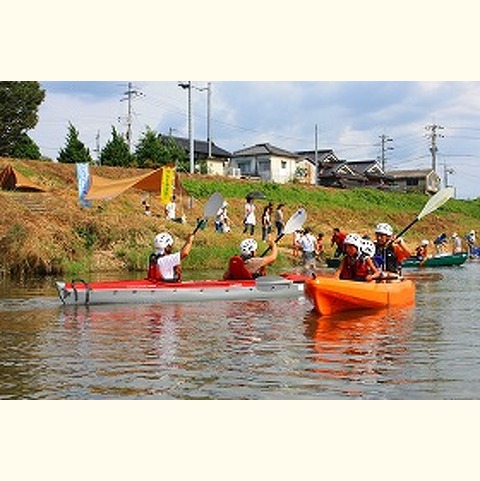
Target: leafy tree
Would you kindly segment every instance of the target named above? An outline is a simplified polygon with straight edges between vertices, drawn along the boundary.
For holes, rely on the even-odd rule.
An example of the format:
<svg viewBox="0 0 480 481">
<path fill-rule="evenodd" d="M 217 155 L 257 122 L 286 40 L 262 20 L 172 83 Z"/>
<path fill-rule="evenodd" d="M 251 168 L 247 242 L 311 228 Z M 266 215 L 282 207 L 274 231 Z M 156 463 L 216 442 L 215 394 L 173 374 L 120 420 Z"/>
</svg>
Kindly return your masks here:
<svg viewBox="0 0 480 481">
<path fill-rule="evenodd" d="M 16 158 L 37 160 L 41 158 L 41 154 L 40 150 L 38 146 L 28 135 L 25 133 L 21 135 L 12 152 L 12 156 Z"/>
<path fill-rule="evenodd" d="M 190 167 L 189 164 L 189 157 L 187 153 L 183 147 L 177 142 L 173 139 L 169 137 L 163 136 L 162 140 L 167 152 L 168 162 L 177 166 L 178 170 L 189 172 Z"/>
<path fill-rule="evenodd" d="M 69 127 L 67 136 L 66 140 L 66 144 L 65 148 L 61 149 L 58 156 L 57 161 L 64 163 L 79 163 L 90 162 L 92 161 L 89 150 L 79 139 L 79 133 L 73 125 L 72 123 L 69 123 Z"/>
<path fill-rule="evenodd" d="M 115 128 L 112 125 L 112 138 L 105 145 L 100 154 L 100 162 L 102 165 L 127 167 L 132 164 L 133 158 L 129 151 L 129 148 L 123 136 L 118 134 Z"/>
<path fill-rule="evenodd" d="M 11 156 L 17 143 L 22 140 L 22 135 L 35 127 L 38 121 L 38 109 L 45 97 L 45 92 L 40 86 L 39 82 L 33 81 L 2 81 L 0 84 L 0 155 L 5 156 Z"/>
<path fill-rule="evenodd" d="M 159 167 L 168 163 L 169 162 L 168 158 L 167 151 L 161 139 L 161 136 L 149 128 L 147 126 L 147 130 L 143 134 L 135 148 L 135 155 L 139 167 L 146 168 Z"/>
<path fill-rule="evenodd" d="M 157 168 L 168 164 L 175 165 L 181 170 L 188 171 L 188 157 L 185 149 L 172 138 L 159 134 L 148 128 L 139 141 L 136 147 L 135 154 L 139 167 L 146 168 Z"/>
</svg>

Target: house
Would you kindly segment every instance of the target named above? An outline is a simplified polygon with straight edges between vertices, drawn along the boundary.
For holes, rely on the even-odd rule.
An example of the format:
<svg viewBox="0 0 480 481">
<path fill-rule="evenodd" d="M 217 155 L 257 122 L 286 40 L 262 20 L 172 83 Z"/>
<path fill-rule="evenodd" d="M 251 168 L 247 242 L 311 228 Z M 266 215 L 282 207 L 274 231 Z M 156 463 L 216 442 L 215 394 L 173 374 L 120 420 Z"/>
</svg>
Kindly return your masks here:
<svg viewBox="0 0 480 481">
<path fill-rule="evenodd" d="M 294 153 L 274 146 L 268 143 L 262 143 L 233 152 L 231 160 L 230 169 L 232 173 L 237 172 L 240 177 L 255 177 L 265 181 L 270 181 L 282 184 L 291 181 L 295 178 L 297 170 L 297 164 L 305 159 Z"/>
<path fill-rule="evenodd" d="M 206 162 L 206 170 L 208 174 L 215 175 L 226 175 L 230 157 L 232 154 L 228 151 L 219 147 L 213 142 L 211 142 L 211 157 L 208 156 L 209 150 L 207 141 L 194 140 L 194 162 L 196 164 L 203 160 Z M 190 143 L 188 138 L 170 136 L 171 139 L 175 141 L 187 152 L 189 152 Z"/>
<path fill-rule="evenodd" d="M 440 188 L 441 180 L 437 173 L 432 169 L 425 169 L 421 170 L 394 170 L 387 172 L 393 179 L 397 189 L 406 192 L 422 192 L 432 194 L 438 192 Z"/>
<path fill-rule="evenodd" d="M 321 155 L 316 154 L 319 160 L 317 168 L 317 184 L 322 186 L 342 188 L 365 187 L 371 187 L 382 188 L 391 184 L 393 181 L 383 170 L 378 162 L 374 160 L 366 160 L 348 161 L 338 159 L 332 150 L 324 150 Z"/>
<path fill-rule="evenodd" d="M 297 162 L 297 180 L 301 183 L 318 184 L 318 166 L 326 163 L 339 161 L 332 149 L 316 150 L 310 150 L 296 151 L 295 153 L 302 159 Z"/>
</svg>

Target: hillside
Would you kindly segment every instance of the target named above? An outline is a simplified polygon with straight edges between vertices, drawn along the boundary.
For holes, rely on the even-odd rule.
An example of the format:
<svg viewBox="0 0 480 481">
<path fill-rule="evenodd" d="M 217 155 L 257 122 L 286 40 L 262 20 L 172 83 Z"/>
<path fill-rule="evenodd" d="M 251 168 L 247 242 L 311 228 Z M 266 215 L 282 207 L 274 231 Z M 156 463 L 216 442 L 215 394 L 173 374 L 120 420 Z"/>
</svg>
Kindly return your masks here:
<svg viewBox="0 0 480 481">
<path fill-rule="evenodd" d="M 204 203 L 212 193 L 219 191 L 229 203 L 229 215 L 233 223 L 232 233 L 224 235 L 216 234 L 212 221 L 197 235 L 193 252 L 184 265 L 185 269 L 222 269 L 242 238 L 242 224 L 244 197 L 251 190 L 260 190 L 266 194 L 267 200 L 257 200 L 257 223 L 263 208 L 269 200 L 276 204 L 284 201 L 286 219 L 300 206 L 306 207 L 308 215 L 307 225 L 316 233 L 324 231 L 327 251 L 331 251 L 329 241 L 333 227 L 371 235 L 377 222 L 389 222 L 398 232 L 415 218 L 428 200 L 428 196 L 417 194 L 387 193 L 371 189 L 339 190 L 294 184 L 288 185 L 181 174 L 182 184 L 190 196 L 184 195 L 178 199 L 187 218 L 186 225 L 165 221 L 162 208 L 157 197 L 150 196 L 152 217 L 145 216 L 141 202 L 146 197 L 145 193 L 132 190 L 109 202 L 97 202 L 88 210 L 78 205 L 75 165 L 0 158 L 0 170 L 8 163 L 35 183 L 47 189 L 46 193 L 29 193 L 0 191 L 0 205 L 3 211 L 0 221 L 0 273 L 27 274 L 70 274 L 122 270 L 144 270 L 155 234 L 164 229 L 170 230 L 176 238 L 176 247 L 180 247 L 186 234 L 192 230 L 196 219 L 202 216 Z M 404 237 L 412 248 L 423 238 L 432 239 L 441 232 L 465 234 L 471 229 L 480 230 L 480 200 L 470 201 L 452 199 L 443 207 L 421 220 Z M 106 167 L 92 167 L 90 172 L 109 178 L 123 178 L 142 174 L 144 170 Z M 291 235 L 280 242 L 281 254 L 278 265 L 291 265 L 290 249 Z M 258 226 L 254 237 L 261 239 L 261 230 Z"/>
</svg>

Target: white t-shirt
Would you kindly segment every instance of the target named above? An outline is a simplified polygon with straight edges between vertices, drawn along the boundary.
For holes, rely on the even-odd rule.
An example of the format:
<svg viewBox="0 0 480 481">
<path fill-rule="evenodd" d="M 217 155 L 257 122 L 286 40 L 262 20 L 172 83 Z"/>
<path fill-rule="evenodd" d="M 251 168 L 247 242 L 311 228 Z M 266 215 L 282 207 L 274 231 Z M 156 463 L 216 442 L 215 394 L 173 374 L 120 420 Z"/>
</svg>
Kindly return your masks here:
<svg viewBox="0 0 480 481">
<path fill-rule="evenodd" d="M 175 219 L 176 217 L 176 206 L 175 202 L 171 202 L 166 206 L 165 210 L 166 209 L 167 218 L 171 219 Z"/>
<path fill-rule="evenodd" d="M 256 224 L 255 211 L 255 205 L 252 203 L 246 203 L 245 206 L 245 219 L 244 223 L 247 224 L 255 225 Z"/>
<path fill-rule="evenodd" d="M 175 253 L 171 254 L 165 256 L 159 257 L 157 261 L 162 278 L 166 280 L 174 280 L 175 274 L 174 267 L 181 263 L 181 259 L 180 252 Z"/>
<path fill-rule="evenodd" d="M 312 234 L 308 233 L 302 236 L 299 240 L 299 245 L 303 252 L 314 252 L 316 247 L 316 239 Z"/>
</svg>

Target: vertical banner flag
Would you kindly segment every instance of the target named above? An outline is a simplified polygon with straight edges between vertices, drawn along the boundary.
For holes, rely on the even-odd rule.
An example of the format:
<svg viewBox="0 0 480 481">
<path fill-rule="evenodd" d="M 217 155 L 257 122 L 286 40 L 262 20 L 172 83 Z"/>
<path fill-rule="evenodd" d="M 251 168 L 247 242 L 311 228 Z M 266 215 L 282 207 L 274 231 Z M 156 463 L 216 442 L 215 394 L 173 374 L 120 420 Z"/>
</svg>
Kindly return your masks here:
<svg viewBox="0 0 480 481">
<path fill-rule="evenodd" d="M 76 169 L 78 188 L 78 192 L 79 202 L 82 207 L 91 207 L 92 202 L 84 198 L 89 190 L 90 184 L 89 163 L 76 163 Z"/>
<path fill-rule="evenodd" d="M 166 205 L 170 202 L 174 191 L 175 169 L 174 167 L 168 167 L 164 166 L 162 169 L 161 183 L 160 196 L 161 204 Z"/>
</svg>

